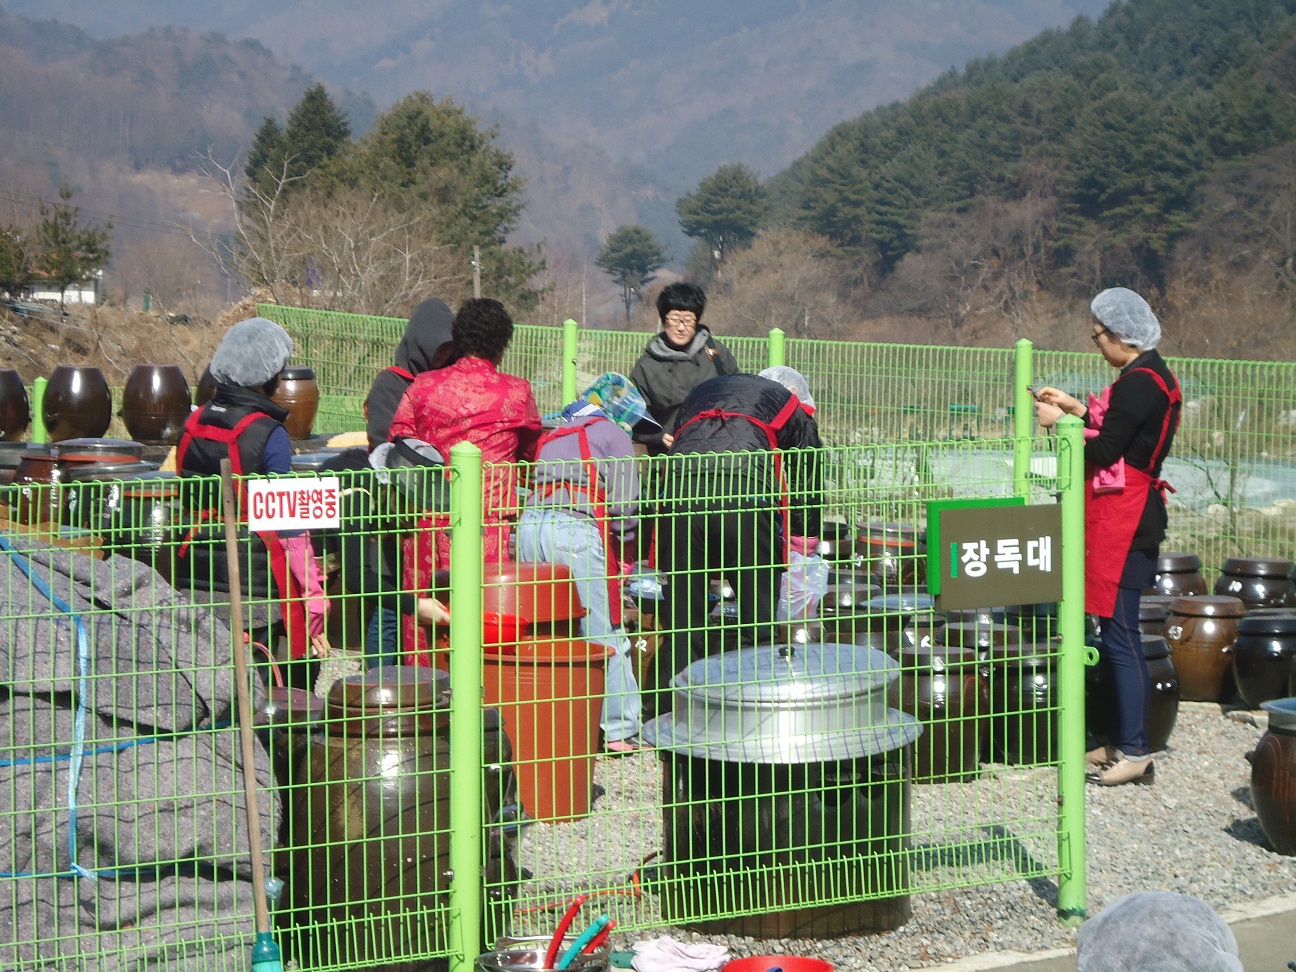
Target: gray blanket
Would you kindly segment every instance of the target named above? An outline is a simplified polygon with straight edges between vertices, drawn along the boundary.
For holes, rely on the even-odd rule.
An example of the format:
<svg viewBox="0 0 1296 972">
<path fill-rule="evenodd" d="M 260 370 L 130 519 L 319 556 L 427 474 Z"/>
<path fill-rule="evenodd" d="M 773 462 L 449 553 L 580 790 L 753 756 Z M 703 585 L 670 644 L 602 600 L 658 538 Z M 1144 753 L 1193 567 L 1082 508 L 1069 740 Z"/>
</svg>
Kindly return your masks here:
<svg viewBox="0 0 1296 972">
<path fill-rule="evenodd" d="M 244 817 L 229 628 L 169 586 L 150 567 L 116 555 L 104 561 L 38 546 L 28 538 L 2 534 L 14 552 L 0 550 L 0 872 L 0 969 L 246 969 L 252 940 L 252 872 Z M 255 747 L 263 846 L 272 847 L 280 816 L 268 755 Z M 76 625 L 21 568 L 21 562 L 80 618 L 88 643 L 80 649 Z M 76 759 L 79 707 L 83 721 L 79 773 Z"/>
</svg>

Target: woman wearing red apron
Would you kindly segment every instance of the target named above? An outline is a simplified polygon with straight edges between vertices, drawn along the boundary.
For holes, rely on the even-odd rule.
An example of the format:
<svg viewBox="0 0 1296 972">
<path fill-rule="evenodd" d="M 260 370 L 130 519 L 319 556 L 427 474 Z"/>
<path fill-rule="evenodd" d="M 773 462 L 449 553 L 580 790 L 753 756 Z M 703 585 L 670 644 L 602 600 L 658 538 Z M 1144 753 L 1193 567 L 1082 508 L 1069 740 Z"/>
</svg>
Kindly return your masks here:
<svg viewBox="0 0 1296 972">
<path fill-rule="evenodd" d="M 1115 745 L 1092 750 L 1085 758 L 1093 767 L 1087 778 L 1096 785 L 1151 784 L 1154 778 L 1147 728 L 1150 683 L 1138 626 L 1140 594 L 1153 583 L 1159 546 L 1165 535 L 1167 520 L 1165 494 L 1173 489 L 1160 477 L 1162 464 L 1170 449 L 1180 419 L 1181 395 L 1178 383 L 1155 348 L 1162 336 L 1158 319 L 1143 297 L 1123 287 L 1103 290 L 1092 302 L 1092 339 L 1107 362 L 1121 373 L 1101 397 L 1092 395 L 1088 406 L 1054 387 L 1038 390 L 1036 408 L 1041 425 L 1050 429 L 1064 412 L 1086 421 L 1086 612 L 1100 616 L 1102 633 L 1100 663 L 1107 667 L 1116 702 Z"/>
</svg>

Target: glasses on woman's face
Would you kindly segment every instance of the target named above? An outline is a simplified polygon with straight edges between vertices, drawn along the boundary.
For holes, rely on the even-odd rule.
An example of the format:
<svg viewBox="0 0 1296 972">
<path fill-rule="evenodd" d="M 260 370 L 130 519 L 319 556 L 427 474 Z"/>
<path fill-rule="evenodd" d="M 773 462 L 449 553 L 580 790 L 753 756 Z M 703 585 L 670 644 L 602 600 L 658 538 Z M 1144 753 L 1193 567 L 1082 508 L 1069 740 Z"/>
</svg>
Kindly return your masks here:
<svg viewBox="0 0 1296 972">
<path fill-rule="evenodd" d="M 1103 329 L 1095 331 L 1091 334 L 1091 340 L 1096 346 L 1100 346 L 1100 341 L 1101 337 L 1111 332 L 1104 328 Z"/>
<path fill-rule="evenodd" d="M 690 312 L 673 312 L 666 315 L 664 319 L 666 326 L 682 330 L 690 329 L 695 327 L 697 322 L 697 316 Z"/>
</svg>

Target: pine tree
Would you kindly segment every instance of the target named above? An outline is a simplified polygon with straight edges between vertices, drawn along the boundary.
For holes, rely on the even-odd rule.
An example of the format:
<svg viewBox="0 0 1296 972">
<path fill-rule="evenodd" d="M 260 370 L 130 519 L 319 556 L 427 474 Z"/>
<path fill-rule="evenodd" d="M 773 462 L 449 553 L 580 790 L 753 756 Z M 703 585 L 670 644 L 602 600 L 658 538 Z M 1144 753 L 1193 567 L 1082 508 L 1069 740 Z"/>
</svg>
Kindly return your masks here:
<svg viewBox="0 0 1296 972">
<path fill-rule="evenodd" d="M 63 293 L 69 285 L 86 280 L 106 265 L 110 257 L 108 243 L 111 220 L 101 226 L 80 226 L 79 221 L 79 207 L 69 204 L 74 192 L 65 182 L 58 190 L 60 202 L 50 206 L 40 204 L 41 223 L 38 229 L 39 252 L 37 266 L 51 284 L 58 287 L 60 294 L 60 311 L 64 308 Z"/>
<path fill-rule="evenodd" d="M 351 144 L 351 132 L 348 120 L 336 107 L 320 82 L 305 92 L 302 98 L 289 114 L 283 140 L 283 150 L 287 159 L 287 172 L 290 179 L 299 180 L 324 169 L 333 158 L 346 150 Z"/>
<path fill-rule="evenodd" d="M 267 116 L 257 131 L 245 165 L 245 173 L 249 188 L 265 197 L 272 197 L 284 176 L 285 138 L 283 129 L 274 117 Z"/>
<path fill-rule="evenodd" d="M 694 192 L 678 199 L 675 206 L 685 235 L 706 241 L 712 248 L 713 270 L 721 265 L 730 250 L 748 245 L 770 216 L 770 202 L 767 192 L 754 172 L 743 164 L 730 164 L 719 167 L 716 172 L 702 180 Z"/>
<path fill-rule="evenodd" d="M 633 299 L 638 296 L 642 299 L 642 289 L 655 278 L 655 271 L 662 266 L 665 256 L 662 246 L 651 230 L 641 225 L 622 225 L 609 236 L 596 259 L 596 265 L 614 279 L 621 286 L 627 324 L 630 319 L 630 310 Z"/>
</svg>

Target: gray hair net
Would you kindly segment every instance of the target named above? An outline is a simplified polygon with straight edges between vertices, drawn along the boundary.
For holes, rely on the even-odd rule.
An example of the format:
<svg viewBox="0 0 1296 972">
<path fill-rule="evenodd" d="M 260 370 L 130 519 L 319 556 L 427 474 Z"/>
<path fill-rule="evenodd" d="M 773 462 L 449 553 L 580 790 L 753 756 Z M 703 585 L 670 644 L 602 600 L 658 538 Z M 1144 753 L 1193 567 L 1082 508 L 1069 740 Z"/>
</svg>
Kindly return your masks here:
<svg viewBox="0 0 1296 972">
<path fill-rule="evenodd" d="M 1243 972 L 1236 941 L 1230 928 L 1207 904 L 1190 895 L 1168 892 L 1141 892 L 1123 896 L 1110 903 L 1101 913 L 1083 924 L 1079 932 L 1077 959 L 1077 972 Z"/>
<path fill-rule="evenodd" d="M 1103 326 L 1114 334 L 1124 343 L 1133 345 L 1144 351 L 1153 349 L 1158 345 L 1161 335 L 1159 320 L 1145 299 L 1135 292 L 1126 288 L 1119 287 L 1103 290 L 1091 301 L 1091 311 Z"/>
<path fill-rule="evenodd" d="M 799 372 L 791 367 L 783 366 L 773 366 L 760 371 L 757 376 L 774 381 L 782 385 L 795 395 L 801 402 L 813 410 L 818 408 L 810 391 L 807 379 Z"/>
<path fill-rule="evenodd" d="M 284 369 L 293 353 L 293 340 L 281 326 L 265 318 L 255 317 L 234 324 L 225 334 L 212 357 L 209 367 L 212 376 L 218 381 L 249 388 L 257 388 L 264 385 Z"/>
</svg>

